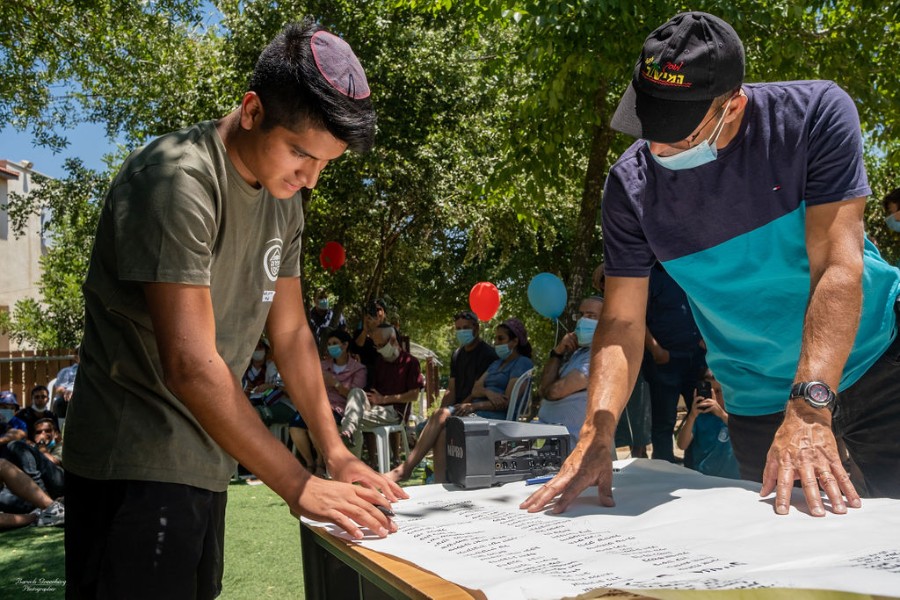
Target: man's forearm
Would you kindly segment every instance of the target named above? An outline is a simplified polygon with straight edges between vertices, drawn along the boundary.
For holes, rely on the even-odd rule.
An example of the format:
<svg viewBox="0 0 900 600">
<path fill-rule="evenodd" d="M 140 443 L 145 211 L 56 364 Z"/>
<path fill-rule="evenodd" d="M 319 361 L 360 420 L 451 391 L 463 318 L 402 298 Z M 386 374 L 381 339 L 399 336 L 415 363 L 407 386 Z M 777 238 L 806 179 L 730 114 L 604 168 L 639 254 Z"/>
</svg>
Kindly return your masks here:
<svg viewBox="0 0 900 600">
<path fill-rule="evenodd" d="M 862 295 L 864 224 L 865 198 L 860 198 L 810 207 L 806 210 L 806 231 L 805 238 L 810 271 L 810 293 L 803 325 L 802 342 L 795 381 L 820 380 L 836 390 L 857 333 L 861 311 Z"/>
<path fill-rule="evenodd" d="M 625 406 L 636 381 L 643 355 L 645 328 L 645 324 L 607 319 L 601 319 L 595 338 L 595 348 L 592 352 L 588 390 L 588 405 L 586 413 L 586 420 L 581 430 L 580 437 L 597 437 L 612 440 L 618 418 Z M 603 340 L 599 345 L 596 340 Z"/>
<path fill-rule="evenodd" d="M 796 376 L 797 381 L 821 380 L 837 391 L 845 364 L 854 342 L 859 323 L 862 298 L 861 280 L 862 274 L 862 262 L 860 257 L 858 264 L 830 264 L 813 283 L 804 323 L 802 343 Z"/>
<path fill-rule="evenodd" d="M 546 362 L 541 378 L 539 389 L 543 398 L 552 400 L 557 399 L 552 396 L 552 385 L 558 380 L 558 376 L 561 365 L 561 359 L 551 356 Z"/>
</svg>

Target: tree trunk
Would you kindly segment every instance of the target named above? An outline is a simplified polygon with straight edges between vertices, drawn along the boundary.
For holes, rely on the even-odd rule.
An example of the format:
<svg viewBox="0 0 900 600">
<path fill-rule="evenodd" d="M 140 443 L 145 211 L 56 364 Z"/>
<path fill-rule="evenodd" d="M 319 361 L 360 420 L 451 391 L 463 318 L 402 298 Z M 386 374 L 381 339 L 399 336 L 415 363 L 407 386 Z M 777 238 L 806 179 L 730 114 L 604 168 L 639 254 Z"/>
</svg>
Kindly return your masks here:
<svg viewBox="0 0 900 600">
<path fill-rule="evenodd" d="M 577 223 L 572 258 L 572 267 L 569 288 L 567 314 L 563 315 L 565 324 L 571 328 L 572 323 L 571 316 L 578 308 L 582 298 L 591 292 L 590 279 L 591 273 L 602 261 L 600 247 L 595 238 L 603 186 L 605 178 L 607 156 L 614 133 L 607 126 L 609 112 L 606 101 L 607 93 L 606 85 L 602 85 L 595 94 L 594 105 L 602 124 L 592 126 L 591 148 Z"/>
</svg>

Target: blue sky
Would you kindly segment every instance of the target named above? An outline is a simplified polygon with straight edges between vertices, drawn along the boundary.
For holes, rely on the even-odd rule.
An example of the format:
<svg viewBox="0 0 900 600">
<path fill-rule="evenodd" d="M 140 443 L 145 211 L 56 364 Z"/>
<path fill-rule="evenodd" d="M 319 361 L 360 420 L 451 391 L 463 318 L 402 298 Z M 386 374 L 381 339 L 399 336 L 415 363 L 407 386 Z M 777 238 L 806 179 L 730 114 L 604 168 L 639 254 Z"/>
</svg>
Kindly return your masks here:
<svg viewBox="0 0 900 600">
<path fill-rule="evenodd" d="M 56 154 L 44 147 L 36 146 L 32 143 L 32 136 L 27 132 L 20 132 L 8 127 L 0 127 L 0 159 L 6 159 L 15 162 L 26 160 L 34 163 L 33 169 L 54 178 L 61 178 L 66 175 L 63 165 L 66 158 L 80 158 L 86 167 L 99 171 L 106 169 L 102 157 L 117 150 L 116 145 L 106 138 L 104 126 L 95 124 L 85 123 L 69 130 L 56 131 L 69 139 L 69 146 L 64 150 Z M 204 27 L 208 28 L 219 24 L 221 13 L 209 0 L 202 0 L 201 7 Z"/>
<path fill-rule="evenodd" d="M 55 155 L 47 148 L 36 146 L 32 143 L 32 136 L 27 132 L 20 132 L 8 127 L 0 129 L 0 159 L 6 159 L 16 163 L 25 160 L 34 162 L 33 169 L 46 175 L 56 178 L 63 178 L 66 174 L 62 164 L 66 158 L 80 158 L 86 167 L 99 171 L 106 169 L 101 157 L 116 150 L 115 144 L 106 139 L 104 128 L 100 125 L 85 123 L 73 129 L 62 132 L 69 140 L 69 147 Z"/>
</svg>

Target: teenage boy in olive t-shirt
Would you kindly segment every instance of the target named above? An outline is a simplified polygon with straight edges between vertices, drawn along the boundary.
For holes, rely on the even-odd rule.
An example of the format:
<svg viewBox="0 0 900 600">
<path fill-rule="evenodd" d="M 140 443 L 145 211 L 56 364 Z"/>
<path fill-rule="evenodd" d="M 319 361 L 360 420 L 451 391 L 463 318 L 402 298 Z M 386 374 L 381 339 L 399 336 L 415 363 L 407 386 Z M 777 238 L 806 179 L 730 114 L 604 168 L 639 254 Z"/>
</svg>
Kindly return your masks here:
<svg viewBox="0 0 900 600">
<path fill-rule="evenodd" d="M 338 524 L 358 539 L 364 526 L 382 537 L 397 527 L 376 508 L 406 496 L 399 488 L 352 456 L 338 437 L 320 373 L 317 353 L 301 302 L 300 246 L 303 218 L 300 189 L 314 187 L 321 170 L 348 148 L 363 152 L 372 146 L 375 118 L 364 73 L 349 44 L 309 22 L 287 26 L 263 52 L 239 107 L 223 118 L 163 136 L 129 156 L 106 196 L 84 290 L 86 306 L 85 336 L 66 433 L 67 507 L 67 598 L 214 598 L 221 590 L 225 495 L 236 458 L 285 499 L 292 513 Z M 240 378 L 264 326 L 287 391 L 322 445 L 333 481 L 313 478 L 264 426 L 241 390 Z"/>
</svg>

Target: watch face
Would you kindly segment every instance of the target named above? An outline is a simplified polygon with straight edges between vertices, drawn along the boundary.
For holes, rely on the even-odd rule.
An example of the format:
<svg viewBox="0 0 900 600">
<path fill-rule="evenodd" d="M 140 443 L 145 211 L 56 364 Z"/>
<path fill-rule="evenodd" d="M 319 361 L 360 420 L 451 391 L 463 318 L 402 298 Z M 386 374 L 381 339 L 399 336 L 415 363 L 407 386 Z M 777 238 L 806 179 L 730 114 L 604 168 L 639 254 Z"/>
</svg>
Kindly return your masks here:
<svg viewBox="0 0 900 600">
<path fill-rule="evenodd" d="M 830 398 L 830 393 L 828 387 L 822 384 L 814 384 L 808 387 L 807 392 L 809 399 L 818 404 L 822 404 L 823 405 L 828 403 Z"/>
</svg>

